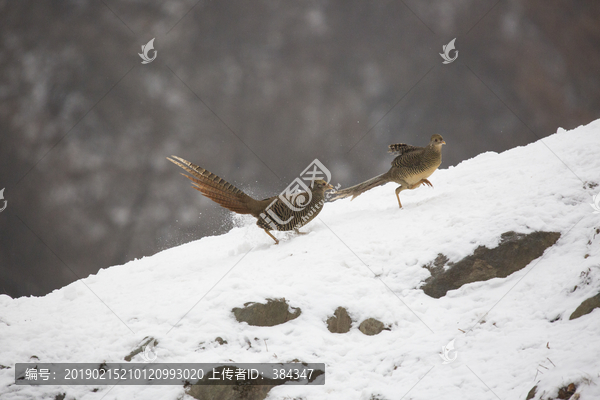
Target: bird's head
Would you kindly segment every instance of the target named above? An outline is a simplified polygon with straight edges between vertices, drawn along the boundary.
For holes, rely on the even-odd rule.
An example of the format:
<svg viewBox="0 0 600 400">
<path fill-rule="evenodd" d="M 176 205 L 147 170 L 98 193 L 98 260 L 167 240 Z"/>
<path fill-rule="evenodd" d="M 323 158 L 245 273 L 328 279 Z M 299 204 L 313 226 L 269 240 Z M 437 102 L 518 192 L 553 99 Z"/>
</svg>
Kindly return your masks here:
<svg viewBox="0 0 600 400">
<path fill-rule="evenodd" d="M 437 134 L 433 134 L 435 135 L 432 135 L 430 141 L 430 145 L 437 146 L 441 147 L 442 145 L 446 144 L 446 143 L 441 135 Z"/>
<path fill-rule="evenodd" d="M 317 179 L 319 180 L 315 180 L 313 186 L 313 190 L 318 190 L 322 191 L 331 190 L 335 188 L 322 179 Z"/>
</svg>

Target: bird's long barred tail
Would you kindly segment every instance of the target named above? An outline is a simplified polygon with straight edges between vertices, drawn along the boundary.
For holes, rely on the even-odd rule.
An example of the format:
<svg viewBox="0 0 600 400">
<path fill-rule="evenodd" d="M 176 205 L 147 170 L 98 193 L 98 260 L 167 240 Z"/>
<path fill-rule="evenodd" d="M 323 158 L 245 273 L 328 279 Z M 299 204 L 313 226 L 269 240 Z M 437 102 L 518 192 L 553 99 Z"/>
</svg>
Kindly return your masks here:
<svg viewBox="0 0 600 400">
<path fill-rule="evenodd" d="M 166 158 L 183 169 L 193 176 L 190 176 L 182 173 L 182 175 L 191 180 L 193 184 L 193 188 L 199 191 L 207 197 L 224 207 L 237 213 L 243 214 L 247 214 L 251 213 L 248 202 L 256 201 L 251 198 L 242 191 L 218 176 L 186 160 L 176 156 L 171 156 L 174 158 Z"/>
<path fill-rule="evenodd" d="M 366 181 L 351 187 L 337 191 L 334 195 L 331 200 L 335 200 L 352 196 L 352 199 L 369 190 L 373 188 L 384 184 L 390 181 L 388 180 L 387 173 L 375 177 L 370 179 Z"/>
</svg>

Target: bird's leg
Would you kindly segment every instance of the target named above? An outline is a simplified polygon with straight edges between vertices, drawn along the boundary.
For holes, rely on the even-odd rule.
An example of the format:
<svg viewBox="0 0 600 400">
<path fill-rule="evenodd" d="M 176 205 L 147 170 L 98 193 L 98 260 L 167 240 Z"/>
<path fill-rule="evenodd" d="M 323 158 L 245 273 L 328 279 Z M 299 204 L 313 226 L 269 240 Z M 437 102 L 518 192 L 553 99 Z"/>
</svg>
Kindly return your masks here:
<svg viewBox="0 0 600 400">
<path fill-rule="evenodd" d="M 275 244 L 279 244 L 279 240 L 272 235 L 267 229 L 264 229 L 264 230 L 275 242 Z"/>
<path fill-rule="evenodd" d="M 395 194 L 396 194 L 399 206 L 399 208 L 402 208 L 402 205 L 399 197 L 399 193 L 406 188 L 402 185 L 395 190 Z"/>
<path fill-rule="evenodd" d="M 299 235 L 303 235 L 308 233 L 306 232 L 301 232 L 296 228 L 294 228 L 295 233 Z"/>
</svg>

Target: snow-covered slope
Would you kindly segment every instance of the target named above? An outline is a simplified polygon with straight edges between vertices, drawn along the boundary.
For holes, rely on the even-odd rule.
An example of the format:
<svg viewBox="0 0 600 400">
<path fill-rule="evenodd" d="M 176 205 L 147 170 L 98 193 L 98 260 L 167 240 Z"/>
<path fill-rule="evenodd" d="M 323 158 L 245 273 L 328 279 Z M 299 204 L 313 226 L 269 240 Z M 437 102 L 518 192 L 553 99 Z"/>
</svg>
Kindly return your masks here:
<svg viewBox="0 0 600 400">
<path fill-rule="evenodd" d="M 326 385 L 275 387 L 268 399 L 524 399 L 533 385 L 538 385 L 537 397 L 555 395 L 559 387 L 576 381 L 581 399 L 600 399 L 600 309 L 572 321 L 568 317 L 582 301 L 600 291 L 600 236 L 594 233 L 600 225 L 600 214 L 593 214 L 592 198 L 600 189 L 600 122 L 599 120 L 571 131 L 562 131 L 535 143 L 499 154 L 486 152 L 453 168 L 438 170 L 430 179 L 435 187 L 402 192 L 403 210 L 398 209 L 393 183 L 377 188 L 354 199 L 327 204 L 317 219 L 303 229 L 308 235 L 275 234 L 282 240 L 278 246 L 248 218 L 227 234 L 203 239 L 102 271 L 41 298 L 11 298 L 0 295 L 0 365 L 9 366 L 37 357 L 40 362 L 120 362 L 147 335 L 159 339 L 157 362 L 287 362 L 296 359 L 327 364 Z M 496 247 L 503 232 L 555 231 L 562 233 L 558 242 L 523 270 L 504 278 L 469 284 L 435 300 L 418 288 L 431 273 L 423 267 L 442 252 L 455 262 L 472 253 L 477 246 Z M 67 393 L 66 399 L 186 399 L 180 386 L 147 387 L 143 386 L 92 387 L 14 386 L 14 369 L 0 369 L 0 395 L 3 399 L 52 398 L 58 393 Z M 283 298 L 303 311 L 299 318 L 275 327 L 258 327 L 236 322 L 231 310 L 248 302 L 263 302 L 268 298 Z M 325 322 L 339 306 L 346 307 L 355 323 L 347 334 L 330 333 Z M 392 328 L 372 337 L 359 332 L 357 324 L 372 316 Z M 457 360 L 443 365 L 440 349 L 454 339 Z M 221 346 L 214 341 L 219 336 L 228 342 Z"/>
</svg>

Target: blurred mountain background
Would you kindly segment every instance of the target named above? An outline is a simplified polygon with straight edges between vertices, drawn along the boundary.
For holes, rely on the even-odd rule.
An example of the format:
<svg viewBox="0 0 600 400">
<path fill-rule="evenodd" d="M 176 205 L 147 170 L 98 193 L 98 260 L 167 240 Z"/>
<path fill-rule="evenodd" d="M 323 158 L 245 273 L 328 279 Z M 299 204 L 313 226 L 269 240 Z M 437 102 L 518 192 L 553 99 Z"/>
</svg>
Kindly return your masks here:
<svg viewBox="0 0 600 400">
<path fill-rule="evenodd" d="M 387 154 L 387 144 L 401 142 L 424 146 L 434 132 L 445 136 L 443 169 L 486 151 L 503 151 L 591 121 L 600 116 L 600 3 L 592 0 L 578 2 L 529 0 L 352 1 L 74 1 L 52 2 L 0 0 L 0 188 L 5 188 L 6 209 L 0 213 L 0 291 L 13 297 L 44 294 L 105 267 L 118 264 L 209 235 L 224 233 L 234 225 L 230 213 L 197 193 L 165 157 L 174 154 L 198 164 L 259 199 L 279 193 L 316 157 L 331 170 L 333 185 L 350 186 L 387 170 L 392 157 Z M 442 47 L 454 38 L 459 55 L 454 63 L 442 65 Z M 141 64 L 141 46 L 153 38 L 157 56 L 151 64 Z"/>
</svg>

